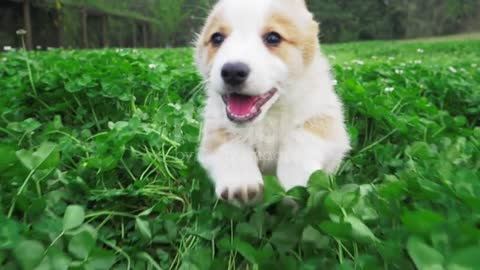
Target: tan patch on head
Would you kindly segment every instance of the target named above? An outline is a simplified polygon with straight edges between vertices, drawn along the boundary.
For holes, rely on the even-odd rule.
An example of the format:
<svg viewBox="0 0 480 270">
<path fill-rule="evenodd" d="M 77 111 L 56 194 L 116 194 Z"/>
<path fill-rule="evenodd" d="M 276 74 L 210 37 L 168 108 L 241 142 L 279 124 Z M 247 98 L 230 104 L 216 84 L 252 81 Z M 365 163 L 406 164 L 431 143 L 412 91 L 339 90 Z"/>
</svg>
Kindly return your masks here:
<svg viewBox="0 0 480 270">
<path fill-rule="evenodd" d="M 338 138 L 341 133 L 341 128 L 337 122 L 335 121 L 333 117 L 327 116 L 321 116 L 315 117 L 310 119 L 304 123 L 303 128 L 307 131 L 320 138 L 329 140 Z"/>
<path fill-rule="evenodd" d="M 211 38 L 214 33 L 221 33 L 227 37 L 231 32 L 231 28 L 230 27 L 218 12 L 211 15 L 208 19 L 201 33 L 196 45 L 196 50 L 198 55 L 205 55 L 206 64 L 210 65 L 213 59 L 218 51 L 219 47 L 214 45 L 210 42 Z M 203 59 L 203 56 L 198 58 Z"/>
<path fill-rule="evenodd" d="M 284 41 L 277 46 L 269 47 L 270 51 L 275 54 L 287 63 L 292 63 L 293 61 L 292 50 L 296 48 L 301 51 L 304 63 L 307 65 L 312 62 L 316 52 L 319 48 L 318 37 L 319 28 L 317 23 L 313 20 L 307 25 L 309 26 L 303 28 L 296 24 L 293 18 L 280 14 L 273 14 L 268 20 L 263 33 L 266 34 L 270 32 L 278 32 L 282 37 Z"/>
<path fill-rule="evenodd" d="M 225 128 L 217 128 L 219 129 L 207 130 L 205 134 L 204 145 L 207 152 L 208 153 L 213 153 L 217 151 L 222 145 L 232 140 L 233 139 L 233 135 Z"/>
</svg>

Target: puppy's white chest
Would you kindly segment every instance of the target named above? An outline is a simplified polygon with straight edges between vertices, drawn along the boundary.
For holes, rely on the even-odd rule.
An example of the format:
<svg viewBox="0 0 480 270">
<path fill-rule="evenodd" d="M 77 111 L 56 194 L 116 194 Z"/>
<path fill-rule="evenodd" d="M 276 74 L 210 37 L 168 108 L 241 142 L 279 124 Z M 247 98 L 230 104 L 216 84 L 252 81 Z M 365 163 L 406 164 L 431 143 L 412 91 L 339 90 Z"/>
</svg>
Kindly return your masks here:
<svg viewBox="0 0 480 270">
<path fill-rule="evenodd" d="M 283 138 L 285 137 L 287 130 L 284 120 L 279 113 L 272 111 L 267 116 L 265 119 L 256 125 L 250 128 L 246 134 L 247 141 L 254 150 L 257 156 L 259 168 L 264 173 L 275 173 L 276 169 L 279 152 Z"/>
</svg>

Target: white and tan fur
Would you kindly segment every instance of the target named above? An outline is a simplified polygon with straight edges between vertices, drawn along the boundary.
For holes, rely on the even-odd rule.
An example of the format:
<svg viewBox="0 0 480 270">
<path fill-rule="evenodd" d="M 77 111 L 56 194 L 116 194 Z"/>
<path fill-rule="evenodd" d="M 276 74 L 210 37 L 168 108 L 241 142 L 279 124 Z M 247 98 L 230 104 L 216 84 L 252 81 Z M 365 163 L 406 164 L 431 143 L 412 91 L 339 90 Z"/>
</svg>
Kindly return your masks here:
<svg viewBox="0 0 480 270">
<path fill-rule="evenodd" d="M 262 195 L 263 185 L 262 174 L 275 174 L 283 187 L 287 190 L 297 186 L 305 186 L 311 174 L 320 169 L 330 172 L 334 171 L 350 148 L 341 103 L 335 92 L 329 63 L 320 51 L 318 39 L 318 25 L 302 0 L 220 0 L 213 9 L 196 44 L 195 57 L 198 68 L 205 80 L 207 87 L 207 100 L 204 112 L 204 122 L 203 133 L 198 157 L 200 162 L 215 183 L 217 196 L 236 203 L 248 203 L 256 200 Z M 261 95 L 273 88 L 278 90 L 274 97 L 262 108 L 262 113 L 254 121 L 242 124 L 234 123 L 227 117 L 221 96 L 224 92 L 224 84 L 220 75 L 222 65 L 232 61 L 240 61 L 246 63 L 252 70 L 245 87 L 244 92 L 249 95 Z M 268 48 L 262 38 L 268 30 L 278 32 L 284 40 L 278 47 Z M 210 42 L 211 35 L 219 31 L 227 37 L 222 45 L 216 49 Z"/>
</svg>

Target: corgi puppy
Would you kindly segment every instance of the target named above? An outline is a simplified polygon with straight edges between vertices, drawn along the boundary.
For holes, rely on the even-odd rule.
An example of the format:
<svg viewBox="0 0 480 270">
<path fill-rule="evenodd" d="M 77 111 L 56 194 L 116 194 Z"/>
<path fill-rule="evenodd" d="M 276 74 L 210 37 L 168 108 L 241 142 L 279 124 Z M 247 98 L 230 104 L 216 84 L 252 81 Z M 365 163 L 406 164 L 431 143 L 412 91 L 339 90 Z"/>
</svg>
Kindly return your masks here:
<svg viewBox="0 0 480 270">
<path fill-rule="evenodd" d="M 196 43 L 195 60 L 198 68 L 205 81 L 207 92 L 207 98 L 204 110 L 204 122 L 198 156 L 199 161 L 209 174 L 215 185 L 216 194 L 222 199 L 242 205 L 257 201 L 263 194 L 263 174 L 276 175 L 281 185 L 287 190 L 297 186 L 306 186 L 311 174 L 318 170 L 333 173 L 350 148 L 343 115 L 342 104 L 334 90 L 334 84 L 328 61 L 321 53 L 318 39 L 319 27 L 303 0 L 220 0 L 213 8 Z"/>
</svg>

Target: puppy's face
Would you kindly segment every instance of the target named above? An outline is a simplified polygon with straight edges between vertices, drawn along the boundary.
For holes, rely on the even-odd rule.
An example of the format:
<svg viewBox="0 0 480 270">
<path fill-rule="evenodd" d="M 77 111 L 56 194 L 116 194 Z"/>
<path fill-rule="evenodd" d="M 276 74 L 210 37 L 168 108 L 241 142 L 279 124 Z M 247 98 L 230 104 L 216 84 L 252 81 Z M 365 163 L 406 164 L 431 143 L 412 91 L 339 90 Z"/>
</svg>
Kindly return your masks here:
<svg viewBox="0 0 480 270">
<path fill-rule="evenodd" d="M 288 96 L 287 83 L 301 75 L 304 70 L 312 62 L 318 48 L 318 26 L 314 21 L 303 0 L 220 0 L 213 10 L 206 23 L 196 45 L 196 58 L 197 66 L 207 82 L 210 95 L 220 95 L 224 101 L 227 115 L 232 122 L 239 123 L 245 123 L 261 120 L 264 115 L 279 98 Z"/>
</svg>

